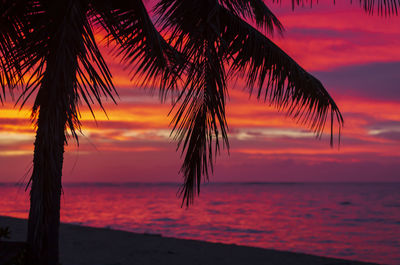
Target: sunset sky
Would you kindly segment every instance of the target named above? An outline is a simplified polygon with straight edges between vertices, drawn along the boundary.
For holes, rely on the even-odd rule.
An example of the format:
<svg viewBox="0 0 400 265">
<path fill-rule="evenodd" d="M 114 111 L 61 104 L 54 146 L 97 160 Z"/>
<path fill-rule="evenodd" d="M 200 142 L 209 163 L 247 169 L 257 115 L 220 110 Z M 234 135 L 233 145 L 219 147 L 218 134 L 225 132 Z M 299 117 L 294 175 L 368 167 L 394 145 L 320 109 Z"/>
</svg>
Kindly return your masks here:
<svg viewBox="0 0 400 265">
<path fill-rule="evenodd" d="M 329 127 L 320 141 L 304 127 L 253 97 L 249 98 L 249 93 L 240 81 L 230 87 L 227 115 L 231 148 L 229 157 L 224 150 L 217 159 L 211 182 L 240 181 L 290 182 L 313 181 L 323 182 L 340 181 L 400 181 L 400 17 L 383 17 L 367 15 L 357 4 L 351 5 L 349 0 L 335 5 L 331 1 L 292 10 L 288 0 L 287 4 L 269 4 L 287 30 L 282 37 L 276 36 L 272 39 L 303 67 L 320 79 L 335 100 L 341 110 L 345 121 L 339 149 L 336 143 L 333 149 L 329 144 Z M 133 86 L 128 73 L 118 61 L 104 53 L 114 77 L 114 83 L 119 93 L 118 106 L 111 102 L 105 103 L 108 119 L 100 110 L 96 112 L 97 125 L 93 120 L 88 109 L 81 106 L 84 136 L 80 136 L 80 147 L 71 139 L 65 155 L 64 182 L 180 182 L 182 177 L 178 173 L 181 162 L 180 155 L 176 150 L 176 143 L 169 137 L 171 117 L 167 116 L 171 106 L 169 102 L 161 104 L 157 96 L 151 96 L 147 90 Z M 30 121 L 30 105 L 20 111 L 8 94 L 6 103 L 0 107 L 0 182 L 11 182 L 28 181 L 33 152 L 34 129 Z"/>
</svg>

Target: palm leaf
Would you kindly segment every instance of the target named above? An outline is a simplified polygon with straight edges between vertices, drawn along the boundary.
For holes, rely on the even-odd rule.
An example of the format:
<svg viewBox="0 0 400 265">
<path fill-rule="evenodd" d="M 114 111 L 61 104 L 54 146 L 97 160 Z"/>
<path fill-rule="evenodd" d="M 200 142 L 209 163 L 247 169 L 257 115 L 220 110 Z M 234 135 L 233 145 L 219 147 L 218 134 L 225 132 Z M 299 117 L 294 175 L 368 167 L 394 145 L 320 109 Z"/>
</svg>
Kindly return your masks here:
<svg viewBox="0 0 400 265">
<path fill-rule="evenodd" d="M 390 16 L 391 15 L 398 15 L 398 9 L 400 6 L 400 0 L 359 0 L 360 5 L 361 5 L 366 12 L 372 15 L 374 11 L 378 13 L 380 15 Z"/>
<path fill-rule="evenodd" d="M 53 6 L 44 4 L 37 4 L 34 12 L 29 13 L 28 30 L 24 32 L 22 41 L 16 45 L 17 58 L 24 58 L 22 66 L 23 72 L 28 78 L 24 85 L 23 90 L 18 100 L 22 107 L 31 95 L 37 93 L 32 111 L 32 116 L 35 120 L 42 105 L 51 100 L 58 101 L 54 99 L 49 99 L 50 89 L 55 90 L 59 89 L 63 99 L 59 101 L 66 113 L 67 118 L 66 124 L 77 141 L 76 129 L 80 130 L 79 113 L 79 105 L 82 100 L 87 104 L 94 115 L 91 105 L 96 102 L 102 107 L 102 96 L 109 97 L 113 100 L 114 87 L 111 80 L 111 74 L 96 44 L 91 24 L 87 17 L 88 7 L 83 4 L 78 4 L 73 1 L 70 5 L 70 10 L 66 13 L 76 18 L 74 24 L 60 28 L 56 28 L 57 23 L 49 23 L 49 21 L 57 22 L 61 19 L 67 19 L 67 17 L 56 18 L 51 16 Z M 45 76 L 48 67 L 59 68 L 59 73 L 64 73 L 62 77 Z M 54 43 L 53 38 L 61 34 L 70 36 L 67 44 Z M 60 64 L 49 54 L 55 50 L 59 61 L 64 63 Z M 59 82 L 72 84 L 69 91 L 63 91 L 68 87 Z"/>
<path fill-rule="evenodd" d="M 292 116 L 302 122 L 307 124 L 319 135 L 321 134 L 329 111 L 331 112 L 331 122 L 335 114 L 340 127 L 343 121 L 342 117 L 335 103 L 319 81 L 303 69 L 292 59 L 266 37 L 238 16 L 245 17 L 246 12 L 239 13 L 241 3 L 234 1 L 226 1 L 221 4 L 217 1 L 188 1 L 163 0 L 157 5 L 156 10 L 161 19 L 161 25 L 171 36 L 171 41 L 179 51 L 183 53 L 190 61 L 187 71 L 187 78 L 181 94 L 175 106 L 176 112 L 173 120 L 175 137 L 178 141 L 178 145 L 185 156 L 181 171 L 184 176 L 184 184 L 181 190 L 183 200 L 188 205 L 192 202 L 195 189 L 199 193 L 202 176 L 208 179 L 208 166 L 212 171 L 213 160 L 220 147 L 219 142 L 219 137 L 223 138 L 223 142 L 228 148 L 227 124 L 225 120 L 226 77 L 236 74 L 244 75 L 252 92 L 254 86 L 258 88 L 257 96 L 269 101 L 280 109 L 284 109 Z M 231 65 L 229 73 L 225 72 L 225 65 Z"/>
<path fill-rule="evenodd" d="M 178 78 L 183 68 L 183 57 L 167 43 L 154 26 L 142 1 L 143 0 L 125 1 L 120 0 L 118 1 L 97 1 L 93 2 L 93 9 L 97 13 L 96 22 L 104 28 L 109 34 L 107 40 L 115 41 L 119 47 L 116 51 L 116 56 L 122 56 L 122 62 L 130 67 L 133 80 L 137 77 L 142 79 L 141 85 L 151 83 L 152 87 L 160 88 L 160 92 L 161 98 L 165 98 L 167 92 L 174 89 Z"/>
<path fill-rule="evenodd" d="M 377 12 L 379 16 L 380 15 L 385 16 L 398 15 L 398 9 L 400 6 L 400 0 L 359 0 L 358 3 L 359 1 L 360 6 L 364 9 L 364 11 L 371 15 L 375 12 Z M 292 6 L 293 10 L 296 6 L 302 5 L 301 6 L 308 4 L 312 6 L 314 2 L 318 3 L 318 0 L 317 1 L 309 0 L 292 0 Z M 276 2 L 281 2 L 281 0 L 277 0 Z M 337 0 L 333 0 L 334 4 Z M 350 0 L 351 4 L 352 3 L 354 2 Z M 275 2 L 275 0 L 272 1 Z"/>
<path fill-rule="evenodd" d="M 219 14 L 222 32 L 222 37 L 229 46 L 227 49 L 228 54 L 234 58 L 231 63 L 231 71 L 234 73 L 244 74 L 251 92 L 257 87 L 257 97 L 268 101 L 280 109 L 285 109 L 289 114 L 303 123 L 306 123 L 318 134 L 322 133 L 329 110 L 341 127 L 343 119 L 338 108 L 333 100 L 323 86 L 320 81 L 308 73 L 283 51 L 265 36 L 238 17 L 233 13 L 221 7 Z"/>
<path fill-rule="evenodd" d="M 228 147 L 227 125 L 225 117 L 226 85 L 226 74 L 224 64 L 226 60 L 224 53 L 221 49 L 221 39 L 216 31 L 218 23 L 215 19 L 215 11 L 216 3 L 205 3 L 201 1 L 161 1 L 155 9 L 160 16 L 160 22 L 162 26 L 170 35 L 175 48 L 185 56 L 189 62 L 186 69 L 186 78 L 180 96 L 174 106 L 175 115 L 172 121 L 175 137 L 178 141 L 178 146 L 181 150 L 184 160 L 181 170 L 184 176 L 184 183 L 181 190 L 183 201 L 188 205 L 193 201 L 195 189 L 199 194 L 202 175 L 208 180 L 209 168 L 213 170 L 213 161 L 220 148 L 220 140 L 222 139 L 223 145 Z"/>
<path fill-rule="evenodd" d="M 230 11 L 244 19 L 254 21 L 259 28 L 265 28 L 269 34 L 273 34 L 276 30 L 280 35 L 284 31 L 284 27 L 279 20 L 271 11 L 267 6 L 263 0 L 219 0 L 220 4 Z"/>
<path fill-rule="evenodd" d="M 31 5 L 25 0 L 14 1 L 8 0 L 10 1 L 3 1 L 0 7 L 0 84 L 3 93 L 0 96 L 0 101 L 2 102 L 5 96 L 6 90 L 10 90 L 10 94 L 16 86 L 22 82 L 22 71 L 21 66 L 22 58 L 19 57 L 17 52 L 18 44 L 22 41 L 24 33 L 26 30 L 26 19 L 32 11 Z"/>
</svg>

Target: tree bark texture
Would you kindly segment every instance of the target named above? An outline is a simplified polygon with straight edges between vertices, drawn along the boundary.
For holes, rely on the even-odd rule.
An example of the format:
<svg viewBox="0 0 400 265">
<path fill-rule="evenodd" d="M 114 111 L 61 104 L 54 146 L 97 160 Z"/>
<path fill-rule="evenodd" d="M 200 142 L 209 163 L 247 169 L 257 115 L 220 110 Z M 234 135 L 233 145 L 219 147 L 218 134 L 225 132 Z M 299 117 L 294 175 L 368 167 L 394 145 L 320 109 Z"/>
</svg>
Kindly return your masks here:
<svg viewBox="0 0 400 265">
<path fill-rule="evenodd" d="M 76 36 L 77 29 L 74 20 L 74 1 L 62 0 L 53 3 L 49 2 L 50 23 L 52 29 L 48 54 L 46 58 L 46 67 L 41 85 L 36 98 L 35 105 L 38 109 L 36 137 L 34 147 L 33 170 L 31 178 L 30 205 L 27 240 L 29 247 L 28 263 L 32 265 L 59 265 L 59 236 L 60 214 L 60 200 L 62 187 L 61 182 L 63 162 L 64 146 L 66 142 L 66 127 L 71 115 L 71 110 L 75 110 L 76 98 L 75 82 L 78 63 L 77 56 L 76 40 L 82 36 Z"/>
</svg>

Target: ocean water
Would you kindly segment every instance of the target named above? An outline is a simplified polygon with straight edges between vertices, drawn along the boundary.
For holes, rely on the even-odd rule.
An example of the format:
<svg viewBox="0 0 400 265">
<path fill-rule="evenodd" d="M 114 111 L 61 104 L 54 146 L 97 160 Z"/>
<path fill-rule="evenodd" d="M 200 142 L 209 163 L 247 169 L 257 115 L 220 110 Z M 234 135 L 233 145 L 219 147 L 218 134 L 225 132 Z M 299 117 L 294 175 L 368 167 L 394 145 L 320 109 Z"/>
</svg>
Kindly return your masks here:
<svg viewBox="0 0 400 265">
<path fill-rule="evenodd" d="M 200 196 L 190 208 L 181 207 L 181 201 L 177 196 L 178 184 L 123 184 L 119 185 L 97 184 L 65 185 L 62 200 L 61 222 L 98 227 L 104 227 L 142 233 L 156 233 L 164 236 L 202 240 L 308 253 L 332 257 L 374 262 L 385 264 L 400 264 L 400 183 L 382 184 L 377 183 L 363 184 L 316 184 L 262 184 L 258 183 L 232 184 L 215 184 L 203 185 Z M 5 215 L 23 218 L 28 217 L 28 197 L 23 188 L 10 185 L 0 185 L 0 215 Z"/>
</svg>

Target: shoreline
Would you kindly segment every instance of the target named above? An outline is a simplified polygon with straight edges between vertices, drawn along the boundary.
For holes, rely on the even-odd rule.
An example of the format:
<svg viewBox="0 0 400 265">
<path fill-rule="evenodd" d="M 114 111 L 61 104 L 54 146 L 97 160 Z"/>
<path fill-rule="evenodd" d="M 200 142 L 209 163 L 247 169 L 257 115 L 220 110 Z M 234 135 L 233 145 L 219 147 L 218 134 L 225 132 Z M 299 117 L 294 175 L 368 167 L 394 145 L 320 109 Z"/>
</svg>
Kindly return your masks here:
<svg viewBox="0 0 400 265">
<path fill-rule="evenodd" d="M 60 227 L 60 261 L 62 265 L 129 265 L 133 264 L 144 265 L 184 265 L 188 264 L 199 265 L 299 265 L 358 265 L 377 264 L 372 263 L 331 258 L 307 254 L 245 246 L 233 244 L 214 243 L 203 241 L 166 237 L 156 234 L 141 234 L 105 228 L 96 228 L 62 223 Z M 0 227 L 9 226 L 11 231 L 11 239 L 6 241 L 24 241 L 26 236 L 26 219 L 21 219 L 4 216 L 0 216 Z"/>
</svg>

